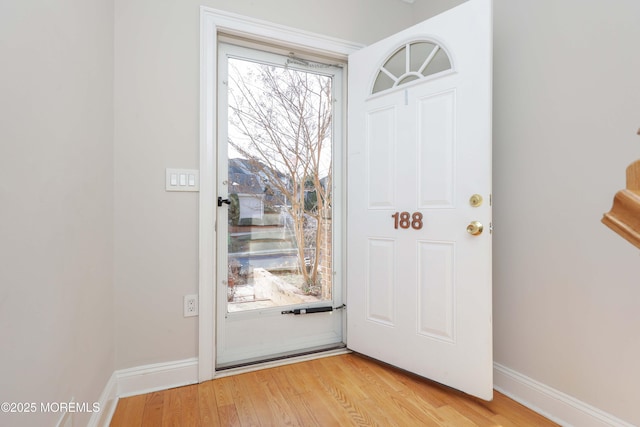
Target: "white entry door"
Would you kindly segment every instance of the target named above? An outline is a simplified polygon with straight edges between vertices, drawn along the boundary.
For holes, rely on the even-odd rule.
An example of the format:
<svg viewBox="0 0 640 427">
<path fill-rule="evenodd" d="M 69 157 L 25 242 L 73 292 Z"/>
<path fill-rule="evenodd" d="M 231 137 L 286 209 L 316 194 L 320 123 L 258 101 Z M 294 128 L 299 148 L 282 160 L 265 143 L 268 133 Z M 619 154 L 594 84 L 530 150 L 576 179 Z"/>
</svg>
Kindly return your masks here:
<svg viewBox="0 0 640 427">
<path fill-rule="evenodd" d="M 355 53 L 349 59 L 348 207 L 347 308 L 347 345 L 351 349 L 485 399 L 492 399 L 491 154 L 492 5 L 490 0 L 471 0 L 451 10 Z"/>
</svg>

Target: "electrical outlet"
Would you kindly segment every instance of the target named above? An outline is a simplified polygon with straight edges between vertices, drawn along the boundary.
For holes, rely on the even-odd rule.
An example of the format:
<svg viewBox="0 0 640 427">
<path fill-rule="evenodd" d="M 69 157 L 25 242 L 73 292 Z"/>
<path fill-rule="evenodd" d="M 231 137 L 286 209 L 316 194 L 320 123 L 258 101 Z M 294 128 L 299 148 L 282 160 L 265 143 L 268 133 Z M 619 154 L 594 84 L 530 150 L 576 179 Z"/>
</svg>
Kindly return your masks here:
<svg viewBox="0 0 640 427">
<path fill-rule="evenodd" d="M 184 295 L 184 317 L 198 316 L 198 296 L 194 294 L 190 295 Z"/>
</svg>

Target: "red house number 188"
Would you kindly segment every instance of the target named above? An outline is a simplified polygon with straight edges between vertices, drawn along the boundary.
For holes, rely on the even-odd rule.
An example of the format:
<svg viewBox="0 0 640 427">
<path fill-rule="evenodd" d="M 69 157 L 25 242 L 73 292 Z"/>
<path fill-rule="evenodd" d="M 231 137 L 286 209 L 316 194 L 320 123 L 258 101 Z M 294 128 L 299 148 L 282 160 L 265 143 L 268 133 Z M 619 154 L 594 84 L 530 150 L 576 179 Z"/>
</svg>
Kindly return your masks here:
<svg viewBox="0 0 640 427">
<path fill-rule="evenodd" d="M 412 215 L 408 212 L 396 212 L 391 215 L 394 220 L 394 228 L 397 229 L 399 228 L 406 229 L 412 228 L 416 230 L 420 230 L 423 226 L 423 214 L 419 212 L 414 212 Z"/>
</svg>

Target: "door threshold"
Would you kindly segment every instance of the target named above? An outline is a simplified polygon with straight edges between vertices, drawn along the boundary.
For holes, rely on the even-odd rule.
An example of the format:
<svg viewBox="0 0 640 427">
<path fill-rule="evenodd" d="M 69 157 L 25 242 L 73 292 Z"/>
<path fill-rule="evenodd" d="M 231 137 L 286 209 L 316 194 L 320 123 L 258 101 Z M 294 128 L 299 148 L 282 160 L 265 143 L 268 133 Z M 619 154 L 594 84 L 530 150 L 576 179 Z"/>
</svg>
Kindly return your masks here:
<svg viewBox="0 0 640 427">
<path fill-rule="evenodd" d="M 340 343 L 332 345 L 317 347 L 303 351 L 284 353 L 267 358 L 251 359 L 238 362 L 224 364 L 216 367 L 214 378 L 218 378 L 228 376 L 264 369 L 296 363 L 320 358 L 351 353 L 344 343 Z"/>
</svg>

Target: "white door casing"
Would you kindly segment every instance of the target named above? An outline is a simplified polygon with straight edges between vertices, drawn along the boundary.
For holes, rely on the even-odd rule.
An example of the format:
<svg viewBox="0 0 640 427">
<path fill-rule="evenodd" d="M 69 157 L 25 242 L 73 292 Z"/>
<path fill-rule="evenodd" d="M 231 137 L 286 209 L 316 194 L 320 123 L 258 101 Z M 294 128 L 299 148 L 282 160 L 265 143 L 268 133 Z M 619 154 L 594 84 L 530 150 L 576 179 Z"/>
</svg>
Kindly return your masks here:
<svg viewBox="0 0 640 427">
<path fill-rule="evenodd" d="M 218 84 L 217 61 L 218 38 L 221 33 L 243 37 L 296 51 L 300 50 L 343 60 L 363 46 L 358 44 L 231 13 L 201 6 L 200 11 L 200 180 L 199 215 L 199 305 L 198 338 L 198 378 L 201 383 L 216 377 L 216 334 L 215 309 L 217 302 L 215 289 L 216 277 L 216 223 L 219 219 L 216 203 L 217 191 L 216 149 L 217 143 L 217 90 Z M 342 233 L 342 227 L 334 228 L 334 233 Z"/>
<path fill-rule="evenodd" d="M 471 0 L 451 10 L 352 54 L 349 59 L 347 269 L 347 346 L 353 350 L 485 399 L 492 399 L 492 350 L 491 205 L 491 123 L 492 5 L 490 0 Z M 439 46 L 449 55 L 452 69 L 372 94 L 373 83 L 381 66 L 390 55 L 414 41 L 427 41 Z M 408 212 L 412 219 L 402 227 L 394 228 L 394 213 Z M 473 236 L 466 231 L 472 220 L 484 224 L 483 234 Z M 485 199 L 479 207 L 471 206 L 469 199 L 476 193 Z M 413 225 L 414 213 L 422 214 L 422 220 Z"/>
</svg>

